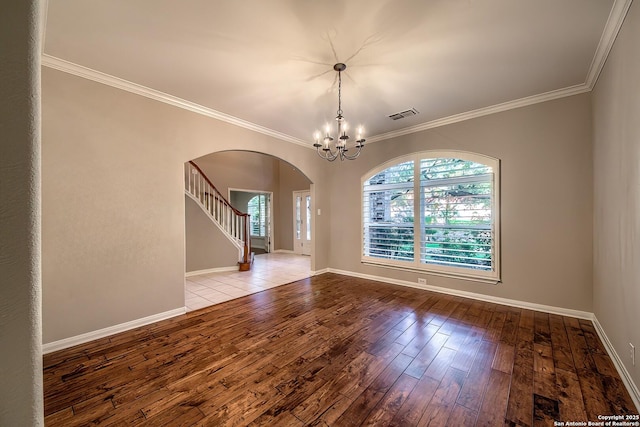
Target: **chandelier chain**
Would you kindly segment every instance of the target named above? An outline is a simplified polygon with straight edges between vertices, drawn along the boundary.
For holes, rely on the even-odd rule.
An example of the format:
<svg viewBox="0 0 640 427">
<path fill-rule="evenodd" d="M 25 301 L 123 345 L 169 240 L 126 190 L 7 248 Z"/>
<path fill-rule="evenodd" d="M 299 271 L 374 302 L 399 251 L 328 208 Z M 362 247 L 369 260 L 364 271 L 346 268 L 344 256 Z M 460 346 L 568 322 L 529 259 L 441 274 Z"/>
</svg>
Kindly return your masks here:
<svg viewBox="0 0 640 427">
<path fill-rule="evenodd" d="M 366 140 L 362 137 L 363 130 L 360 126 L 357 131 L 357 136 L 354 147 L 355 151 L 350 154 L 346 154 L 349 150 L 347 145 L 350 139 L 347 133 L 348 127 L 343 115 L 341 100 L 341 93 L 342 83 L 341 72 L 346 69 L 346 65 L 342 63 L 336 63 L 333 68 L 338 72 L 338 107 L 336 119 L 338 136 L 335 140 L 330 133 L 330 125 L 326 123 L 324 136 L 317 130 L 314 135 L 315 142 L 313 145 L 317 150 L 317 154 L 322 158 L 331 162 L 339 158 L 342 161 L 346 159 L 353 160 L 358 157 Z"/>
<path fill-rule="evenodd" d="M 337 116 L 342 116 L 341 99 L 341 71 L 339 71 L 338 74 L 338 83 L 339 81 L 338 90 L 338 101 L 339 101 L 337 114 L 339 115 Z"/>
</svg>

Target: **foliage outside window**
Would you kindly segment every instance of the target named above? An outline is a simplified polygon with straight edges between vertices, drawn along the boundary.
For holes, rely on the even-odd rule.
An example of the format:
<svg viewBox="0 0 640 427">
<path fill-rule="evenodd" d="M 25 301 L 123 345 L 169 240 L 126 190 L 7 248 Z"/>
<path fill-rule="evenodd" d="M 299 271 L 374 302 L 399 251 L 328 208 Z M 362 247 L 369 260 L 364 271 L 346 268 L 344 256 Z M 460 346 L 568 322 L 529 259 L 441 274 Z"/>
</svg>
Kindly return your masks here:
<svg viewBox="0 0 640 427">
<path fill-rule="evenodd" d="M 435 274 L 468 278 L 491 282 L 499 282 L 499 163 L 497 159 L 471 153 L 457 152 L 424 152 L 396 159 L 365 175 L 363 179 L 363 262 L 428 271 Z"/>
<path fill-rule="evenodd" d="M 267 207 L 266 209 L 267 198 L 267 194 L 259 194 L 250 199 L 248 203 L 248 213 L 250 216 L 250 232 L 251 236 L 260 237 L 265 237 L 266 235 Z"/>
</svg>

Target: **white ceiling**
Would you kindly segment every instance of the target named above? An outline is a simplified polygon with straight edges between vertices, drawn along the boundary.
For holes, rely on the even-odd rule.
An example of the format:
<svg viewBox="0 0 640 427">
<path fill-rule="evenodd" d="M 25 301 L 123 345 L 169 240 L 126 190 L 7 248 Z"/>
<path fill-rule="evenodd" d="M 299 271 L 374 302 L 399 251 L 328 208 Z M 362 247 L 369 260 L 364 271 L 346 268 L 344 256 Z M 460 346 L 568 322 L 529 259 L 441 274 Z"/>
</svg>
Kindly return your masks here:
<svg viewBox="0 0 640 427">
<path fill-rule="evenodd" d="M 332 68 L 336 62 L 345 62 L 349 68 L 343 74 L 343 111 L 350 124 L 364 124 L 368 140 L 414 131 L 461 117 L 524 104 L 591 89 L 631 0 L 228 0 L 48 0 L 43 63 L 193 109 L 291 140 L 310 144 L 314 130 L 335 117 L 337 106 L 337 75 Z M 421 114 L 394 122 L 386 116 L 415 107 Z"/>
</svg>

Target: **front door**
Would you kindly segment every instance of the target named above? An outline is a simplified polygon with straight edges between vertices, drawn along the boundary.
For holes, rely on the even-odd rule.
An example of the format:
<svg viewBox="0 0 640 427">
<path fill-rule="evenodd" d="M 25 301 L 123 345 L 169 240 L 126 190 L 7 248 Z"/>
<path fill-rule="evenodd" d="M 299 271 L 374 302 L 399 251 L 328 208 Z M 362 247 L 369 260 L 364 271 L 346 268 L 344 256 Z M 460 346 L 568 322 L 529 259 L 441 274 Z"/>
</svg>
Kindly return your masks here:
<svg viewBox="0 0 640 427">
<path fill-rule="evenodd" d="M 293 191 L 294 229 L 294 252 L 298 254 L 311 255 L 312 238 L 311 233 L 311 197 L 309 191 Z"/>
</svg>

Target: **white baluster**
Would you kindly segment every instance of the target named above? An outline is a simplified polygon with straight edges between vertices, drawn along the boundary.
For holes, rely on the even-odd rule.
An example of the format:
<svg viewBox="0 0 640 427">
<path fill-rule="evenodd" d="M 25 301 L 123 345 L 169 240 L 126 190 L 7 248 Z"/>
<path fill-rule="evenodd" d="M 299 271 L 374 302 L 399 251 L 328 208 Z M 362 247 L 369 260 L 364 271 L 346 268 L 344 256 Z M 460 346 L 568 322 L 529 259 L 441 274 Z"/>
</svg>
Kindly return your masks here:
<svg viewBox="0 0 640 427">
<path fill-rule="evenodd" d="M 208 212 L 210 209 L 210 200 L 211 190 L 211 186 L 207 184 L 207 190 L 206 201 L 206 205 L 205 205 Z"/>
<path fill-rule="evenodd" d="M 187 183 L 187 190 L 190 192 L 188 193 L 192 193 L 191 188 L 191 174 L 192 176 L 191 170 L 191 166 L 192 165 L 188 164 L 185 166 L 187 169 L 187 173 L 186 177 Z"/>
<path fill-rule="evenodd" d="M 231 219 L 232 233 L 231 233 L 234 238 L 236 237 L 236 232 L 235 225 L 236 225 L 235 221 L 236 215 L 234 211 L 231 211 Z"/>
</svg>

